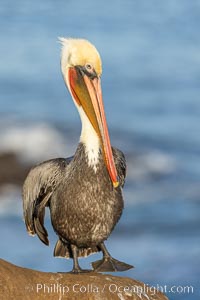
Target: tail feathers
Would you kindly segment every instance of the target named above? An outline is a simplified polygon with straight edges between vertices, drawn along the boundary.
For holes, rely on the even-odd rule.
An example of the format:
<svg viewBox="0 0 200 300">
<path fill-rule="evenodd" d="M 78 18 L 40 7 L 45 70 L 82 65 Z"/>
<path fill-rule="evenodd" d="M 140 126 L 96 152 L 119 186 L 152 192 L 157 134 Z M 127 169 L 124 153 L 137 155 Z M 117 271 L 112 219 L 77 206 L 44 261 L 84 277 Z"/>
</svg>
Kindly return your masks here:
<svg viewBox="0 0 200 300">
<path fill-rule="evenodd" d="M 62 241 L 59 239 L 56 244 L 54 250 L 54 256 L 58 257 L 73 258 L 73 257 L 70 245 L 69 243 L 66 243 Z M 97 246 L 92 246 L 94 247 L 84 248 L 78 248 L 78 257 L 85 257 L 89 256 L 89 255 L 100 251 L 100 248 Z"/>
<path fill-rule="evenodd" d="M 61 257 L 72 258 L 71 246 L 70 248 L 69 244 L 64 244 L 59 238 L 56 244 L 54 250 L 54 254 L 52 254 L 56 257 Z"/>
</svg>

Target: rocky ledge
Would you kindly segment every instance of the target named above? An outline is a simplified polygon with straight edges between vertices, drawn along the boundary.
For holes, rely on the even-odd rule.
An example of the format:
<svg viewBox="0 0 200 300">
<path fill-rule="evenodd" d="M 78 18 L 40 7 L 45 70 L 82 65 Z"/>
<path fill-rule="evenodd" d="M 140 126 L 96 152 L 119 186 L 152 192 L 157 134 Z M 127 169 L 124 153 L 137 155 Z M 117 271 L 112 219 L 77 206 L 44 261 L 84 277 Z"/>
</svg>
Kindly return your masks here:
<svg viewBox="0 0 200 300">
<path fill-rule="evenodd" d="M 46 273 L 20 267 L 19 267 L 0 259 L 0 298 L 5 300 L 20 299 L 26 300 L 41 299 L 54 299 L 59 300 L 64 299 L 77 300 L 75 299 L 100 300 L 107 300 L 111 299 L 126 300 L 165 300 L 169 299 L 165 295 L 143 283 L 130 278 L 99 274 L 99 273 L 72 274 L 68 273 Z"/>
</svg>

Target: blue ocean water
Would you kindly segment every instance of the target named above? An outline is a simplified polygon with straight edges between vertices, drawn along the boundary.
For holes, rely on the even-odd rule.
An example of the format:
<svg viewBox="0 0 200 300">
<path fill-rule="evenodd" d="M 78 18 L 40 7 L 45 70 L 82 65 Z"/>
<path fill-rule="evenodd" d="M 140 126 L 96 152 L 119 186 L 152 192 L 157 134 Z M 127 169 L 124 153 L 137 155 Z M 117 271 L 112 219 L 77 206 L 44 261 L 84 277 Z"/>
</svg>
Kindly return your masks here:
<svg viewBox="0 0 200 300">
<path fill-rule="evenodd" d="M 4 147 L 12 130 L 12 139 L 18 140 L 24 126 L 30 126 L 29 135 L 33 138 L 31 127 L 42 123 L 57 129 L 66 143 L 64 148 L 68 154 L 78 141 L 80 126 L 79 117 L 62 80 L 60 69 L 60 46 L 57 40 L 58 36 L 82 37 L 88 39 L 95 44 L 101 54 L 103 62 L 102 89 L 112 142 L 126 154 L 128 165 L 128 176 L 124 193 L 126 201 L 124 215 L 108 242 L 112 254 L 135 265 L 135 269 L 126 273 L 127 276 L 132 276 L 153 285 L 183 286 L 188 285 L 194 286 L 194 293 L 168 293 L 169 299 L 196 299 L 200 292 L 199 276 L 200 252 L 199 236 L 200 220 L 200 151 L 199 126 L 200 104 L 199 98 L 200 62 L 200 3 L 194 0 L 162 1 L 155 0 L 143 1 L 109 1 L 108 3 L 89 0 L 81 1 L 21 1 L 2 0 L 0 8 L 0 32 L 1 36 L 0 59 L 0 112 L 2 133 L 0 147 Z M 52 258 L 53 244 L 56 239 L 52 232 L 51 248 L 44 247 L 36 238 L 32 239 L 26 234 L 21 217 L 20 194 L 12 193 L 6 201 L 11 212 L 3 208 L 0 221 L 0 233 L 1 239 L 0 256 L 17 264 L 46 271 L 53 271 L 69 269 L 69 263 Z M 40 144 L 30 145 L 31 152 L 37 152 Z M 9 202 L 11 198 L 16 200 L 16 207 Z M 60 149 L 59 154 L 65 156 Z"/>
</svg>

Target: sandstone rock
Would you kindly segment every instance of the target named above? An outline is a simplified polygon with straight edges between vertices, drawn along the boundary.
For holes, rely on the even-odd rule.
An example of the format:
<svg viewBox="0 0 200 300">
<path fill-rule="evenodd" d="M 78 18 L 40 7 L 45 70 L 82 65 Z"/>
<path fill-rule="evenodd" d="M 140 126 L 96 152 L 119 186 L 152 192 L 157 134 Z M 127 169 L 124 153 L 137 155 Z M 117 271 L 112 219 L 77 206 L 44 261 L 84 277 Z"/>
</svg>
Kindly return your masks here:
<svg viewBox="0 0 200 300">
<path fill-rule="evenodd" d="M 103 300 L 115 299 L 120 300 L 167 300 L 167 297 L 160 292 L 151 289 L 143 283 L 130 278 L 99 274 L 99 273 L 72 274 L 68 273 L 46 273 L 20 267 L 19 267 L 0 259 L 0 299 L 7 300 L 18 299 L 22 300 L 45 299 L 54 299 L 58 300 L 65 299 L 75 300 L 77 299 L 98 300 L 102 299 Z"/>
</svg>

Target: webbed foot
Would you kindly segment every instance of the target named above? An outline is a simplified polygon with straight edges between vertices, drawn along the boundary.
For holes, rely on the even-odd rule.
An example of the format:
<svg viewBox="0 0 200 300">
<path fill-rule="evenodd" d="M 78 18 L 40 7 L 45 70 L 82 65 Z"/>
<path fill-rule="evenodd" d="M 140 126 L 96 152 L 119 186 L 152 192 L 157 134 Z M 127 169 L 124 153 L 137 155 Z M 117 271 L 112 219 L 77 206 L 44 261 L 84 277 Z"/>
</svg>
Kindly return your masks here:
<svg viewBox="0 0 200 300">
<path fill-rule="evenodd" d="M 109 256 L 110 257 L 105 257 L 101 260 L 96 261 L 92 263 L 92 266 L 95 272 L 120 272 L 128 270 L 132 268 L 133 268 L 133 266 L 117 260 Z"/>
</svg>

